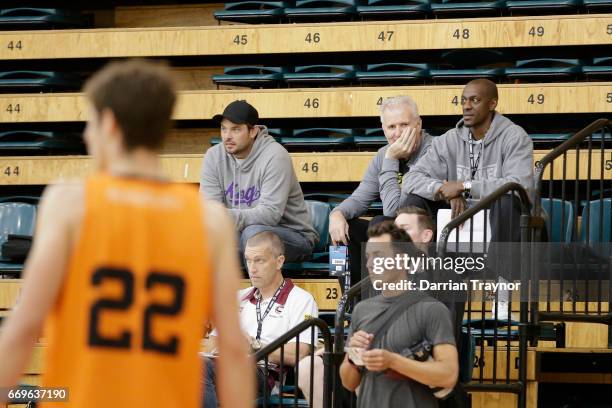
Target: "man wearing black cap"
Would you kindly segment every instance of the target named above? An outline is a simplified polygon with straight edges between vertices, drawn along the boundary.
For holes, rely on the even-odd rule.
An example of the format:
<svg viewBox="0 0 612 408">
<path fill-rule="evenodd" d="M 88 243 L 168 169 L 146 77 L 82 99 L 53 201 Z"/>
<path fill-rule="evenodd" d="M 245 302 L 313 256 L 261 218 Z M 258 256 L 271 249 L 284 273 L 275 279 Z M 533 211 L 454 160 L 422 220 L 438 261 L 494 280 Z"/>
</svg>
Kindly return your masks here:
<svg viewBox="0 0 612 408">
<path fill-rule="evenodd" d="M 314 229 L 288 152 L 269 135 L 265 126 L 257 125 L 258 111 L 244 100 L 231 102 L 220 115 L 216 115 L 213 119 L 220 123 L 222 143 L 211 148 L 205 154 L 201 172 L 200 191 L 206 198 L 224 203 L 233 217 L 240 235 L 240 248 L 242 254 L 249 238 L 263 231 L 273 231 L 284 241 L 286 262 L 298 262 L 309 258 L 318 235 Z"/>
</svg>

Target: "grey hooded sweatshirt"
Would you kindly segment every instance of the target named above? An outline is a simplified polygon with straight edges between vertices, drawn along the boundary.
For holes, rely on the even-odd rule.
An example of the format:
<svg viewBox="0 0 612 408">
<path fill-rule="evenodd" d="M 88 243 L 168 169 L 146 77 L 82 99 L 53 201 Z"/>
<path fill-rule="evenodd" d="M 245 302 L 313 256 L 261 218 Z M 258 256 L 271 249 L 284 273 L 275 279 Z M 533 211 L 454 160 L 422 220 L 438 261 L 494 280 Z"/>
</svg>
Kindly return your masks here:
<svg viewBox="0 0 612 408">
<path fill-rule="evenodd" d="M 385 216 L 394 217 L 402 205 L 401 200 L 401 185 L 398 181 L 398 174 L 401 172 L 405 174 L 411 166 L 417 162 L 419 158 L 427 152 L 431 144 L 432 138 L 428 133 L 422 130 L 422 140 L 418 151 L 411 155 L 410 159 L 401 162 L 397 160 L 384 158 L 389 145 L 388 144 L 379 149 L 371 161 L 362 180 L 356 190 L 333 211 L 341 211 L 345 219 L 352 219 L 363 215 L 371 204 L 380 197 L 383 204 L 383 212 Z M 405 175 L 402 181 L 406 182 Z"/>
<path fill-rule="evenodd" d="M 403 193 L 413 193 L 430 200 L 434 200 L 434 195 L 446 180 L 472 180 L 471 196 L 475 199 L 479 199 L 489 194 L 504 184 L 510 182 L 516 182 L 522 185 L 531 196 L 534 189 L 533 158 L 533 144 L 531 139 L 523 129 L 496 111 L 491 125 L 484 138 L 473 144 L 474 161 L 479 163 L 475 176 L 471 178 L 471 166 L 469 152 L 470 129 L 464 126 L 463 119 L 459 121 L 455 128 L 448 131 L 442 136 L 434 138 L 431 148 L 411 169 L 403 184 Z M 476 159 L 480 153 L 480 160 Z"/>
<path fill-rule="evenodd" d="M 238 231 L 242 231 L 246 227 L 253 224 L 288 227 L 304 235 L 313 245 L 318 239 L 318 235 L 314 228 L 304 200 L 303 194 L 294 170 L 291 159 L 286 149 L 269 136 L 266 127 L 262 125 L 249 154 L 240 164 L 233 155 L 227 153 L 222 143 L 208 149 L 204 156 L 200 182 L 200 191 L 205 198 L 224 203 L 235 220 Z"/>
</svg>

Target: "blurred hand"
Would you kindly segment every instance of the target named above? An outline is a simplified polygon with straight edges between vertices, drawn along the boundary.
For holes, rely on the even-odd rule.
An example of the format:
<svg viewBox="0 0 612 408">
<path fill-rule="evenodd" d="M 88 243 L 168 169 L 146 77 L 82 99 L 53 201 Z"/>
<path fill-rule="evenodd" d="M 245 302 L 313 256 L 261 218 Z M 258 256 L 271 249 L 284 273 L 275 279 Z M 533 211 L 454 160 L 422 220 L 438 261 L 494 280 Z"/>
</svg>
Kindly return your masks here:
<svg viewBox="0 0 612 408">
<path fill-rule="evenodd" d="M 329 225 L 329 232 L 333 245 L 348 245 L 349 240 L 348 236 L 349 232 L 349 226 L 344 216 L 341 211 L 334 211 L 330 214 Z"/>
</svg>

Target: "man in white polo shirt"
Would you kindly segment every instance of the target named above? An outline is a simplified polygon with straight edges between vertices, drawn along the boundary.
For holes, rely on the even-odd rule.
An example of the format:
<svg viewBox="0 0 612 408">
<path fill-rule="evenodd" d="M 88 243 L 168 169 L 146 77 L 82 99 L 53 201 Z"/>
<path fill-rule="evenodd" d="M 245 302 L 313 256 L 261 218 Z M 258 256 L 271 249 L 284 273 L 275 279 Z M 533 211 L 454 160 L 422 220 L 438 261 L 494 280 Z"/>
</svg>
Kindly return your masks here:
<svg viewBox="0 0 612 408">
<path fill-rule="evenodd" d="M 307 318 L 318 316 L 318 308 L 312 294 L 294 285 L 290 279 L 283 278 L 281 271 L 285 258 L 283 244 L 279 237 L 269 230 L 255 235 L 247 241 L 245 249 L 245 259 L 252 286 L 239 292 L 240 308 L 240 321 L 242 329 L 248 340 L 253 353 L 272 342 Z M 302 358 L 310 354 L 312 350 L 311 331 L 307 330 L 299 336 L 299 355 L 296 356 L 295 337 L 290 340 L 291 345 L 284 348 L 283 357 L 283 365 L 292 367 Z M 204 408 L 217 407 L 214 364 L 210 359 L 207 363 L 204 402 Z M 270 355 L 268 368 L 271 372 L 278 371 L 281 356 L 280 349 Z M 259 394 L 263 394 L 263 387 L 269 379 L 265 379 L 263 368 L 260 363 L 257 372 Z M 216 333 L 212 332 L 211 336 L 213 344 Z M 315 327 L 314 340 L 318 334 Z"/>
</svg>

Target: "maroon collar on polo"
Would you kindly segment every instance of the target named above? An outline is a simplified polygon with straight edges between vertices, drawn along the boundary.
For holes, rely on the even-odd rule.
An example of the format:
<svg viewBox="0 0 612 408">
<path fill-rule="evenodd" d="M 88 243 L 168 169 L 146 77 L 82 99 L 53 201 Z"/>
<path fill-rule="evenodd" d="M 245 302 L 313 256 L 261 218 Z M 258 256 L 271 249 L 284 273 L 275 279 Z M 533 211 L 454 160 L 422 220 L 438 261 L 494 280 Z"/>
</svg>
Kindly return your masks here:
<svg viewBox="0 0 612 408">
<path fill-rule="evenodd" d="M 285 284 L 283 288 L 282 288 L 276 301 L 277 304 L 284 306 L 291 291 L 295 286 L 291 279 L 285 278 Z M 249 292 L 245 294 L 241 301 L 248 301 L 253 304 L 256 304 L 257 301 L 256 296 L 257 289 L 253 287 Z"/>
</svg>

